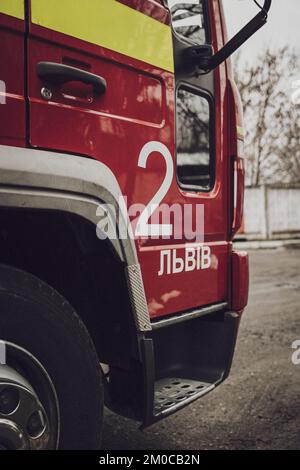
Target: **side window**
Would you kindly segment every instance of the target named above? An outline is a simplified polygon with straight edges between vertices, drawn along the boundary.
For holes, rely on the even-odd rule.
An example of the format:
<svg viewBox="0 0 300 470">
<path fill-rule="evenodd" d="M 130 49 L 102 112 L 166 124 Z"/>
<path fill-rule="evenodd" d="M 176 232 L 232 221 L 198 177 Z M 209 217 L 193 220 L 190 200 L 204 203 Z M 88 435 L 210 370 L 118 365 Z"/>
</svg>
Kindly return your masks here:
<svg viewBox="0 0 300 470">
<path fill-rule="evenodd" d="M 213 164 L 212 131 L 212 105 L 208 96 L 203 95 L 185 87 L 180 87 L 177 93 L 177 129 L 176 133 L 177 143 L 177 175 L 180 186 L 184 189 L 200 191 L 208 191 L 212 189 L 214 178 L 213 170 L 214 166 Z"/>
<path fill-rule="evenodd" d="M 170 8 L 172 19 L 172 25 L 176 34 L 180 39 L 188 41 L 198 45 L 201 45 L 209 43 L 209 38 L 206 17 L 206 0 L 167 0 L 168 7 Z"/>
</svg>

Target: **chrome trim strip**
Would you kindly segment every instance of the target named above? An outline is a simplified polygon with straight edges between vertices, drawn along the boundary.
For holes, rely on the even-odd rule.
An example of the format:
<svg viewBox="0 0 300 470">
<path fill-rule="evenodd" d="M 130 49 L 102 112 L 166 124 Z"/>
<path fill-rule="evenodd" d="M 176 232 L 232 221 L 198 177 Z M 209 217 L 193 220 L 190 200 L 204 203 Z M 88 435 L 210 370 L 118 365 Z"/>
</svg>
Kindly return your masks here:
<svg viewBox="0 0 300 470">
<path fill-rule="evenodd" d="M 211 314 L 219 311 L 226 310 L 229 305 L 225 302 L 220 303 L 192 310 L 188 312 L 174 315 L 169 317 L 166 317 L 161 320 L 153 321 L 151 322 L 152 330 L 156 330 L 162 328 L 174 325 L 179 323 L 197 318 Z"/>
</svg>

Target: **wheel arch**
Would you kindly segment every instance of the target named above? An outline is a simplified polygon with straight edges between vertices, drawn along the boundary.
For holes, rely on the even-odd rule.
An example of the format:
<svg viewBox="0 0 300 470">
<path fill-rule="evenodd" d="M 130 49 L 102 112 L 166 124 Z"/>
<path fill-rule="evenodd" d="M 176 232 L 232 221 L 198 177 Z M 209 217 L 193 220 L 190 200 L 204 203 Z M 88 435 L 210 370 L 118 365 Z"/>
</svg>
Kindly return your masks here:
<svg viewBox="0 0 300 470">
<path fill-rule="evenodd" d="M 0 261 L 28 271 L 55 287 L 76 309 L 90 332 L 93 339 L 101 361 L 122 366 L 131 359 L 132 355 L 138 357 L 138 334 L 151 329 L 141 273 L 134 242 L 130 235 L 123 239 L 107 240 L 99 240 L 96 236 L 96 227 L 98 222 L 97 209 L 101 204 L 110 204 L 116 209 L 118 225 L 118 230 L 128 232 L 127 212 L 119 203 L 122 196 L 117 180 L 109 168 L 103 164 L 83 157 L 37 150 L 0 146 L 0 236 L 1 242 Z M 105 293 L 101 298 L 100 291 Z"/>
</svg>

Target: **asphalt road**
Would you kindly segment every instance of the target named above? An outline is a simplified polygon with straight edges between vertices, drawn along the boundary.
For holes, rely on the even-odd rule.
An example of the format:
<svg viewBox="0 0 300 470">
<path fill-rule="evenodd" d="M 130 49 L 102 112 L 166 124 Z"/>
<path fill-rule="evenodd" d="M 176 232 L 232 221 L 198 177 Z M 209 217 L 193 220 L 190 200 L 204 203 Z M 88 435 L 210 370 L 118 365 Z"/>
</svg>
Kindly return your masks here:
<svg viewBox="0 0 300 470">
<path fill-rule="evenodd" d="M 250 301 L 241 325 L 235 357 L 230 377 L 214 391 L 178 413 L 142 432 L 138 430 L 138 424 L 107 411 L 105 417 L 103 449 L 140 449 L 144 450 L 163 449 L 300 449 L 300 365 L 293 365 L 291 359 L 293 351 L 291 347 L 293 341 L 300 338 L 300 249 L 286 250 L 254 251 L 250 253 L 251 271 L 251 282 Z"/>
</svg>

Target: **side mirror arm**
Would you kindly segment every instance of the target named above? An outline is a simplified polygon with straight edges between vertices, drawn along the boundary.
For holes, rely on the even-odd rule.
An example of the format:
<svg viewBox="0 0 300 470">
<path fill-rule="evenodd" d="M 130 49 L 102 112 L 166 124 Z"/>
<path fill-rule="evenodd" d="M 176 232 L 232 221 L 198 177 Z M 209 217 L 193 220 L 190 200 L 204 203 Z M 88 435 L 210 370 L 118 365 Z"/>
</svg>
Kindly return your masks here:
<svg viewBox="0 0 300 470">
<path fill-rule="evenodd" d="M 224 61 L 252 36 L 262 27 L 266 24 L 268 17 L 268 13 L 271 6 L 272 0 L 265 0 L 264 6 L 263 6 L 261 11 L 242 29 L 221 49 L 214 55 L 209 62 L 209 68 L 210 70 L 214 69 Z"/>
<path fill-rule="evenodd" d="M 186 52 L 188 56 L 187 59 L 201 70 L 210 71 L 216 68 L 238 49 L 243 44 L 261 28 L 266 24 L 268 18 L 268 14 L 273 0 L 265 0 L 264 5 L 259 13 L 243 28 L 221 49 L 213 55 L 208 45 L 200 46 L 191 46 Z"/>
</svg>

